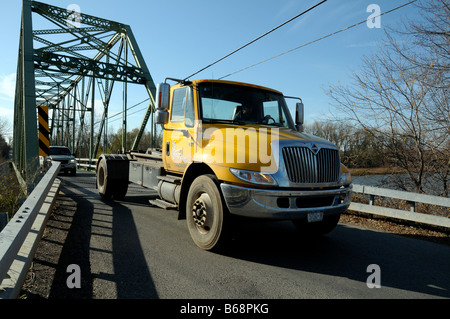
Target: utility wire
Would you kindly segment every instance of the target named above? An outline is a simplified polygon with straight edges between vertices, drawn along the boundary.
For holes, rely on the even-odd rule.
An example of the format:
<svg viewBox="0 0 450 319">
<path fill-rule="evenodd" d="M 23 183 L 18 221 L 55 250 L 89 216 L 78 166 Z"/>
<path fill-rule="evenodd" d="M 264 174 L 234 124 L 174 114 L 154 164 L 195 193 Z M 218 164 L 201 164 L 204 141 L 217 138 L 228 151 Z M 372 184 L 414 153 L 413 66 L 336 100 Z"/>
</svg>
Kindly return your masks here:
<svg viewBox="0 0 450 319">
<path fill-rule="evenodd" d="M 350 29 L 367 22 L 367 19 L 364 20 L 357 23 L 327 35 L 304 44 L 274 56 L 261 61 L 231 73 L 220 78 L 218 79 L 220 80 L 253 67 L 271 60 L 279 57 L 296 50 L 327 38 Z M 392 12 L 411 4 L 417 1 L 418 0 L 414 0 L 409 2 L 390 10 L 373 17 L 371 18 L 376 18 Z"/>
<path fill-rule="evenodd" d="M 134 112 L 128 114 L 126 115 L 131 116 L 138 113 L 143 111 L 147 109 L 147 107 L 140 109 Z M 115 119 L 111 121 L 108 121 L 108 124 L 115 122 L 121 119 L 119 118 Z"/>
<path fill-rule="evenodd" d="M 127 111 L 132 109 L 136 107 L 149 100 L 151 99 L 149 98 L 146 99 L 134 105 L 127 108 Z M 108 120 L 117 116 L 124 113 L 124 111 L 121 111 L 119 112 L 107 117 Z M 94 125 L 96 125 L 100 123 L 101 121 L 102 120 L 95 122 Z M 145 107 L 144 109 L 146 109 Z"/>
<path fill-rule="evenodd" d="M 364 20 L 342 29 L 334 32 L 327 35 L 304 44 L 279 54 L 256 63 L 249 66 L 228 74 L 218 79 L 223 79 L 230 76 L 241 72 L 284 55 L 327 38 L 350 29 L 367 22 L 367 19 Z M 262 35 L 243 46 L 204 68 L 189 76 L 185 80 L 197 74 L 228 57 L 265 36 L 288 23 L 327 1 L 325 0 L 321 2 L 301 13 Z M 418 0 L 413 0 L 409 2 L 373 17 L 372 18 L 380 17 L 395 11 L 411 4 Z M 149 100 L 149 98 L 148 98 L 126 109 L 128 110 L 132 109 Z M 107 117 L 108 120 L 117 116 L 123 113 L 123 111 Z M 134 114 L 146 109 L 145 108 L 132 113 Z M 102 121 L 99 121 L 95 123 L 96 125 Z M 114 120 L 110 122 L 117 121 Z"/>
<path fill-rule="evenodd" d="M 285 25 L 305 14 L 310 11 L 327 1 L 328 0 L 324 0 L 297 15 L 269 31 L 251 41 L 237 49 L 205 67 L 185 78 L 184 81 L 188 80 L 188 79 L 197 74 L 216 64 L 221 61 L 234 54 L 253 43 L 268 35 L 269 34 Z"/>
</svg>

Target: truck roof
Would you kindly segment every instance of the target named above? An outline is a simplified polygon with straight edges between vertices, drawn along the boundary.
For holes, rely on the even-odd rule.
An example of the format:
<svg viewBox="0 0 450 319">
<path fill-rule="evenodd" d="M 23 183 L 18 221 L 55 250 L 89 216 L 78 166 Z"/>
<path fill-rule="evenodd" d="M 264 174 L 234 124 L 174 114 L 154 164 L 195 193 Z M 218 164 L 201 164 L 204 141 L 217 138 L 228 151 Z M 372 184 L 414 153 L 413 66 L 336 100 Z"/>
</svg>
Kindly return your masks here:
<svg viewBox="0 0 450 319">
<path fill-rule="evenodd" d="M 210 82 L 217 83 L 221 83 L 235 85 L 239 85 L 257 88 L 274 92 L 281 94 L 283 94 L 282 92 L 270 88 L 252 84 L 248 83 L 233 81 L 220 80 L 208 79 L 201 79 L 197 80 L 194 80 L 190 82 L 197 84 L 198 83 Z"/>
</svg>

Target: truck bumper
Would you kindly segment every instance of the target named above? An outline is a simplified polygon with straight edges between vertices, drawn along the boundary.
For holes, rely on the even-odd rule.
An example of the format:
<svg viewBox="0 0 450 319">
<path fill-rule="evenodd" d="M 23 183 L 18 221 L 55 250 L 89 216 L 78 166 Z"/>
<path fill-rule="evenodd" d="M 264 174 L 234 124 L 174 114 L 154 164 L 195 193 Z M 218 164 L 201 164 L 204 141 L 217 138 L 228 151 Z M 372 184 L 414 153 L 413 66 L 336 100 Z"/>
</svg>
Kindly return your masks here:
<svg viewBox="0 0 450 319">
<path fill-rule="evenodd" d="M 73 172 L 76 171 L 76 163 L 69 163 L 67 164 L 61 164 L 61 168 L 60 170 L 65 172 L 69 171 Z"/>
<path fill-rule="evenodd" d="M 329 215 L 339 214 L 347 210 L 350 204 L 351 198 L 351 186 L 328 190 L 291 190 L 269 189 L 256 189 L 243 187 L 222 183 L 221 188 L 226 204 L 231 214 L 249 217 L 275 219 L 306 219 L 313 213 L 322 217 Z"/>
</svg>

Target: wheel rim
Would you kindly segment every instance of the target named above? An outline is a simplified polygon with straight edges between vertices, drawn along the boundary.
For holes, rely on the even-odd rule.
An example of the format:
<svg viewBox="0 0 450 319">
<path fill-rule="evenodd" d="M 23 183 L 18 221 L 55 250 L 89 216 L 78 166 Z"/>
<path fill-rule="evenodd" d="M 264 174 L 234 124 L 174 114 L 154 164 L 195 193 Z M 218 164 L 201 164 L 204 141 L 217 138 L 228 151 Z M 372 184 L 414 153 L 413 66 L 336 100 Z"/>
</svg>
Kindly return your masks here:
<svg viewBox="0 0 450 319">
<path fill-rule="evenodd" d="M 103 188 L 105 175 L 103 167 L 101 167 L 99 168 L 98 177 L 98 183 L 101 188 L 102 186 Z"/>
<path fill-rule="evenodd" d="M 203 234 L 207 234 L 211 229 L 213 222 L 213 212 L 211 199 L 207 193 L 201 193 L 198 197 L 194 202 L 192 206 L 192 215 L 194 224 L 199 232 Z"/>
</svg>

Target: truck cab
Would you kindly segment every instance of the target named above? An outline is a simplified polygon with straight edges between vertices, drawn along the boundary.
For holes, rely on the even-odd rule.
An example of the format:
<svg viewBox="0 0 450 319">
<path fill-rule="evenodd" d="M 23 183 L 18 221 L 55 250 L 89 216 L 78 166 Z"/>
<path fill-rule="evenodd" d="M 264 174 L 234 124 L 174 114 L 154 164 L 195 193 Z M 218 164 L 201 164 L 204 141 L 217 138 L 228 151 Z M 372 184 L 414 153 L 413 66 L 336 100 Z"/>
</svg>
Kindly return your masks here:
<svg viewBox="0 0 450 319">
<path fill-rule="evenodd" d="M 108 159 L 114 167 L 119 161 L 123 171 L 128 169 L 128 176 L 119 178 L 124 183 L 132 182 L 158 190 L 158 198 L 150 201 L 154 205 L 169 209 L 179 209 L 179 219 L 186 219 L 191 236 L 196 245 L 203 249 L 210 250 L 222 246 L 227 240 L 236 216 L 277 220 L 291 220 L 302 233 L 327 233 L 337 225 L 341 213 L 347 209 L 350 203 L 352 185 L 349 170 L 341 163 L 338 147 L 323 139 L 303 132 L 303 104 L 300 98 L 296 106 L 295 122 L 292 118 L 283 94 L 275 90 L 245 83 L 216 80 L 179 81 L 173 87 L 166 82 L 158 85 L 156 100 L 156 122 L 161 125 L 163 137 L 162 152 L 151 152 L 145 156 L 131 153 L 118 159 L 106 156 L 100 157 L 99 163 L 104 159 L 103 177 L 96 182 L 104 185 Z M 151 178 L 144 182 L 146 170 Z"/>
</svg>

